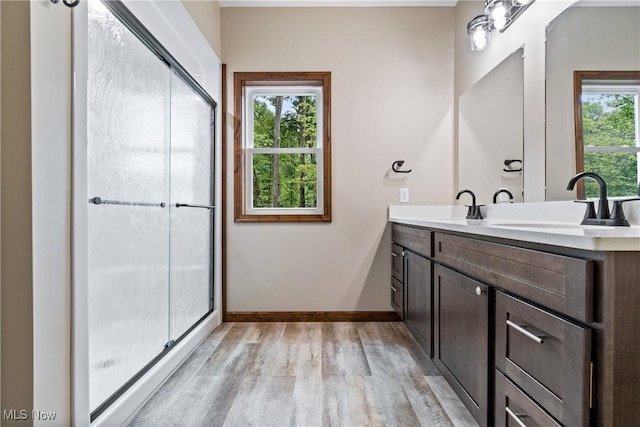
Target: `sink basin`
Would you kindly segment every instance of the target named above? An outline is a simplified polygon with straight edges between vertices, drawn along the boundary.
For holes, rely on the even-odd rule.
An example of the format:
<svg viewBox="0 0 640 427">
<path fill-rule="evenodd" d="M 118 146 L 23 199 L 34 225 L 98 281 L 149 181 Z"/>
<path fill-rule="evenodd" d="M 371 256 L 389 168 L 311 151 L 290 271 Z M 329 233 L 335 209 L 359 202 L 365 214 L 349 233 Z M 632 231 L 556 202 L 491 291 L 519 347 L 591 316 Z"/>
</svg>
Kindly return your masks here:
<svg viewBox="0 0 640 427">
<path fill-rule="evenodd" d="M 509 222 L 507 223 L 494 223 L 490 225 L 492 226 L 503 227 L 520 228 L 547 229 L 574 229 L 578 230 L 591 229 L 613 229 L 617 227 L 609 226 L 601 226 L 585 225 L 575 224 L 553 223 L 536 223 L 532 222 L 526 223 L 515 223 Z"/>
</svg>

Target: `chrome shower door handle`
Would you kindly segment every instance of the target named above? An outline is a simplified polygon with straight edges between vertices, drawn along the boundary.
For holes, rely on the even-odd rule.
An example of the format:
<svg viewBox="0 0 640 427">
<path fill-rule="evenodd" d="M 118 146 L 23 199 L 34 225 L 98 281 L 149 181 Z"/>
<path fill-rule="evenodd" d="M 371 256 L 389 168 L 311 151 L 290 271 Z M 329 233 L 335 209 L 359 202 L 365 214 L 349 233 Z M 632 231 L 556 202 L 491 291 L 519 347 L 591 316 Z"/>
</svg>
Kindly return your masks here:
<svg viewBox="0 0 640 427">
<path fill-rule="evenodd" d="M 89 204 L 100 205 L 109 205 L 132 206 L 158 207 L 164 208 L 166 206 L 164 202 L 157 203 L 139 202 L 132 201 L 110 200 L 103 199 L 100 197 L 94 197 L 89 199 Z"/>
<path fill-rule="evenodd" d="M 212 210 L 215 209 L 215 206 L 211 205 L 190 204 L 184 203 L 176 203 L 175 206 L 177 208 L 184 207 L 193 208 L 208 209 Z"/>
</svg>

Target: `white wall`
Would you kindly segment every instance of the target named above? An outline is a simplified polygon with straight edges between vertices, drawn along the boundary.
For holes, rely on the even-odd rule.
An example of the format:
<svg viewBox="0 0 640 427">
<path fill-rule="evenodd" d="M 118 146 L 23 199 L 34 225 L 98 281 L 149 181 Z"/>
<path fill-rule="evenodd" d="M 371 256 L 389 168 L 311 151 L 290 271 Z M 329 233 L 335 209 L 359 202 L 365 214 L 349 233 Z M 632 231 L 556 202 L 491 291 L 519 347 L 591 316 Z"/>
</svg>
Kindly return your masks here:
<svg viewBox="0 0 640 427">
<path fill-rule="evenodd" d="M 222 8 L 222 53 L 228 70 L 227 161 L 227 182 L 233 183 L 233 71 L 332 71 L 332 122 L 333 222 L 329 224 L 233 224 L 233 189 L 230 183 L 227 201 L 228 224 L 227 247 L 227 306 L 229 311 L 389 311 L 390 241 L 387 223 L 387 205 L 398 203 L 399 187 L 410 188 L 411 204 L 450 204 L 452 200 L 452 138 L 453 126 L 452 103 L 453 90 L 454 8 Z M 405 169 L 414 169 L 410 175 L 395 175 L 390 170 L 392 161 L 405 159 Z"/>
<path fill-rule="evenodd" d="M 29 143 L 31 136 L 30 58 L 29 53 L 30 27 L 29 22 L 30 4 L 26 2 L 0 2 L 1 14 L 2 93 L 1 106 L 2 117 L 1 188 L 1 219 L 2 239 L 1 243 L 2 267 L 0 284 L 2 297 L 1 323 L 2 361 L 2 409 L 31 409 L 33 405 L 33 347 L 32 284 L 31 171 L 31 147 Z M 4 421 L 2 425 L 14 425 L 18 423 Z M 29 421 L 19 425 L 30 425 Z"/>
<path fill-rule="evenodd" d="M 468 48 L 466 25 L 473 17 L 483 12 L 482 1 L 459 1 L 456 7 L 455 78 L 455 90 L 456 104 L 459 96 L 515 50 L 524 46 L 524 177 L 524 201 L 543 201 L 545 197 L 545 82 L 545 35 L 546 25 L 561 12 L 572 4 L 575 0 L 537 0 L 503 33 L 493 31 L 491 44 L 484 51 L 474 52 Z"/>
<path fill-rule="evenodd" d="M 33 205 L 32 209 L 33 251 L 33 324 L 34 391 L 33 400 L 34 410 L 53 411 L 58 414 L 54 423 L 33 421 L 35 425 L 57 425 L 62 426 L 70 424 L 71 350 L 71 304 L 70 300 L 71 232 L 70 188 L 71 122 L 71 11 L 61 3 L 57 6 L 46 0 L 31 1 L 31 145 L 32 149 L 31 164 Z"/>
<path fill-rule="evenodd" d="M 616 71 L 640 69 L 640 7 L 573 7 L 557 18 L 550 27 L 547 39 L 547 88 L 546 92 L 547 104 L 547 200 L 563 200 L 575 198 L 575 192 L 566 191 L 566 184 L 576 172 L 573 87 L 573 71 L 577 70 Z"/>
<path fill-rule="evenodd" d="M 217 0 L 181 0 L 182 4 L 193 20 L 202 34 L 218 57 L 221 58 L 220 41 L 220 7 Z"/>
</svg>

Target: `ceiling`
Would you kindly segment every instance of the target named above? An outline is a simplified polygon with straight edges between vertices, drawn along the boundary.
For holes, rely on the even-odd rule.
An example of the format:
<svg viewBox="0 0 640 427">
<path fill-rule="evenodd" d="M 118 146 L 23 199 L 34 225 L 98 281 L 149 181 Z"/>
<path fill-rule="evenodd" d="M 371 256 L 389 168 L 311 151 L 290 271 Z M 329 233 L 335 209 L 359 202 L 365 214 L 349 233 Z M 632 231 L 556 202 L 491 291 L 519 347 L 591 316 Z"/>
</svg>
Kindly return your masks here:
<svg viewBox="0 0 640 427">
<path fill-rule="evenodd" d="M 577 6 L 590 7 L 590 6 L 595 7 L 606 7 L 629 6 L 640 6 L 640 0 L 580 0 L 577 4 Z"/>
<path fill-rule="evenodd" d="M 421 7 L 428 6 L 455 6 L 458 0 L 218 0 L 221 7 L 406 7 L 417 6 Z"/>
<path fill-rule="evenodd" d="M 458 0 L 218 0 L 221 7 L 402 7 L 455 6 Z M 640 5 L 640 0 L 579 0 L 578 6 L 636 6 Z M 482 0 L 460 0 L 461 1 L 484 1 Z M 555 1 L 553 0 L 543 0 L 546 1 Z"/>
</svg>

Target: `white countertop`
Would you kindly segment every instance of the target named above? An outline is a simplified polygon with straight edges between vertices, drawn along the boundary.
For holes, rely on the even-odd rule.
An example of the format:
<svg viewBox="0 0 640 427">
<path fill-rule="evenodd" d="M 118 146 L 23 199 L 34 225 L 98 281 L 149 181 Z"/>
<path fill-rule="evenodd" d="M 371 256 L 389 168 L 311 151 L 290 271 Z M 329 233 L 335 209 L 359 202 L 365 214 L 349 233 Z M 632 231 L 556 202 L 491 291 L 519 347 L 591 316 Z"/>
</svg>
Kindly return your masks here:
<svg viewBox="0 0 640 427">
<path fill-rule="evenodd" d="M 390 222 L 493 237 L 565 247 L 599 251 L 640 251 L 640 228 L 637 224 L 638 216 L 638 208 L 629 208 L 629 212 L 625 211 L 632 227 L 580 226 L 585 206 L 567 202 L 545 202 L 543 203 L 526 203 L 490 205 L 482 208 L 485 220 L 464 220 L 467 208 L 463 206 L 389 206 L 389 218 Z"/>
</svg>

